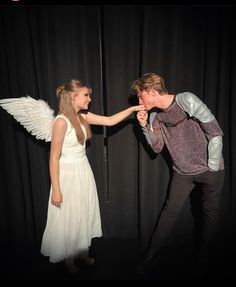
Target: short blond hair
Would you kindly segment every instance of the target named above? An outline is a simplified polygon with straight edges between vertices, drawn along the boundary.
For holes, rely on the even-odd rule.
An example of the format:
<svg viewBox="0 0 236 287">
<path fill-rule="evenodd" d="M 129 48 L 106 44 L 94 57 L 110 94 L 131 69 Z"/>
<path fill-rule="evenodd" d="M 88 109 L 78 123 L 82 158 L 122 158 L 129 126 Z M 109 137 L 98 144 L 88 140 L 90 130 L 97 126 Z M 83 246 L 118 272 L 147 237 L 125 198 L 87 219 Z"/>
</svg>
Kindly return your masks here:
<svg viewBox="0 0 236 287">
<path fill-rule="evenodd" d="M 145 74 L 133 82 L 131 88 L 133 93 L 137 95 L 141 92 L 143 91 L 147 91 L 153 88 L 159 92 L 159 94 L 164 94 L 168 93 L 164 83 L 164 79 L 160 76 L 154 73 L 147 73 Z"/>
</svg>

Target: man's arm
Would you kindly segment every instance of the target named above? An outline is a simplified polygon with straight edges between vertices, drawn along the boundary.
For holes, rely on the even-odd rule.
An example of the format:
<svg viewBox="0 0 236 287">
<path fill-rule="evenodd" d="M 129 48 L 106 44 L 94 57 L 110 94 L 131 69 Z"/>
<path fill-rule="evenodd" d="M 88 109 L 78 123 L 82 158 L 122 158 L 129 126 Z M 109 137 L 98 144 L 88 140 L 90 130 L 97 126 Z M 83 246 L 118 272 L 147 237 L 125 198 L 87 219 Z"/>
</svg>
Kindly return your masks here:
<svg viewBox="0 0 236 287">
<path fill-rule="evenodd" d="M 149 124 L 147 121 L 148 117 L 147 112 L 144 115 L 142 111 L 137 113 L 137 118 L 140 124 L 144 135 L 148 143 L 152 148 L 154 152 L 158 153 L 162 151 L 164 144 L 160 128 L 160 126 L 157 119 L 155 119 L 156 113 L 157 112 L 152 112 L 149 117 Z"/>
<path fill-rule="evenodd" d="M 222 158 L 223 140 L 222 141 L 223 132 L 214 116 L 209 109 L 198 97 L 191 93 L 186 92 L 176 95 L 176 101 L 180 108 L 181 108 L 186 112 L 192 117 L 196 118 L 199 122 L 209 142 L 208 145 L 208 164 L 209 168 L 215 171 L 218 171 L 220 166 L 220 162 Z"/>
<path fill-rule="evenodd" d="M 149 134 L 148 129 L 149 131 L 149 129 L 153 131 L 152 124 L 156 114 L 155 112 L 152 112 L 149 117 L 149 124 L 147 123 L 145 127 L 141 126 L 143 133 L 144 134 L 147 141 L 150 146 L 152 146 L 152 144 Z"/>
</svg>

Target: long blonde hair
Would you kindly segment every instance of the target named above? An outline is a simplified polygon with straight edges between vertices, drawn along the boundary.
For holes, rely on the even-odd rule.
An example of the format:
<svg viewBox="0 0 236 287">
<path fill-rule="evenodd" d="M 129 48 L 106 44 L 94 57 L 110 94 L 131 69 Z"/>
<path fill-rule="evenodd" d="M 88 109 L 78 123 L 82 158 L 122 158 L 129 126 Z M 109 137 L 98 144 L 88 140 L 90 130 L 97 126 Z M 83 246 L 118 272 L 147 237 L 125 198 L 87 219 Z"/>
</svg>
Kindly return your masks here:
<svg viewBox="0 0 236 287">
<path fill-rule="evenodd" d="M 59 106 L 59 114 L 62 114 L 66 116 L 75 130 L 78 142 L 83 145 L 85 141 L 85 136 L 82 129 L 81 124 L 86 128 L 87 139 L 92 137 L 91 136 L 91 130 L 89 125 L 85 118 L 79 113 L 77 114 L 72 104 L 72 99 L 71 94 L 81 88 L 85 87 L 89 88 L 88 86 L 84 85 L 81 81 L 73 79 L 72 79 L 57 87 L 56 94 L 59 99 L 60 99 Z"/>
</svg>

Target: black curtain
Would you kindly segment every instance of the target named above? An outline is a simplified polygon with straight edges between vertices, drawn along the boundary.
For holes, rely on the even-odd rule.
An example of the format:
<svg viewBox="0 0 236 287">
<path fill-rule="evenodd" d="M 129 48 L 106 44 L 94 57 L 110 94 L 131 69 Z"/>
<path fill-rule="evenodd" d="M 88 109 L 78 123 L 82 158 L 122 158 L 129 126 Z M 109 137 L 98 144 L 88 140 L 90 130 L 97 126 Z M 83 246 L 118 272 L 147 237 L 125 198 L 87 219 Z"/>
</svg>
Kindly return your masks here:
<svg viewBox="0 0 236 287">
<path fill-rule="evenodd" d="M 44 99 L 58 113 L 58 104 L 55 91 L 58 85 L 72 78 L 80 79 L 88 83 L 93 89 L 91 112 L 110 115 L 127 107 L 135 102 L 130 93 L 131 82 L 145 72 L 154 72 L 164 77 L 169 92 L 174 93 L 189 91 L 202 98 L 215 115 L 224 131 L 224 154 L 226 170 L 226 179 L 221 202 L 221 218 L 222 238 L 235 247 L 236 214 L 235 174 L 235 84 L 236 69 L 235 52 L 235 18 L 236 6 L 140 6 L 124 5 L 108 6 L 104 5 L 84 6 L 77 5 L 37 6 L 0 6 L 0 33 L 1 37 L 0 52 L 0 98 L 19 97 L 29 95 L 37 99 Z M 164 202 L 168 188 L 169 174 L 168 155 L 164 152 L 159 155 L 154 154 L 145 142 L 133 114 L 131 117 L 114 127 L 93 127 L 93 138 L 88 144 L 87 153 L 96 179 L 100 204 L 104 237 L 139 237 L 141 245 L 145 246 Z M 37 140 L 32 136 L 4 110 L 0 108 L 0 220 L 2 252 L 6 256 L 25 253 L 25 249 L 38 253 L 46 220 L 50 182 L 48 164 L 50 144 Z M 193 231 L 192 209 L 188 201 L 179 218 L 172 236 L 172 240 L 187 238 Z"/>
</svg>

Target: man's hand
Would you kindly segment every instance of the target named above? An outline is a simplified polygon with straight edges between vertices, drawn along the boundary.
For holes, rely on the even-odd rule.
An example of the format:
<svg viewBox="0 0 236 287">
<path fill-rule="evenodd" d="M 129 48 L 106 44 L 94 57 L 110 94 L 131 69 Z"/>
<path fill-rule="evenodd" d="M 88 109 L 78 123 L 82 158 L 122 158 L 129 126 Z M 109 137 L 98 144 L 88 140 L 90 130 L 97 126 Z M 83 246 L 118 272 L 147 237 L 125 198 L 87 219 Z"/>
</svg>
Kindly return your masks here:
<svg viewBox="0 0 236 287">
<path fill-rule="evenodd" d="M 145 127 L 147 124 L 148 115 L 147 111 L 140 111 L 136 114 L 138 115 L 136 115 L 140 125 L 143 127 Z"/>
</svg>

